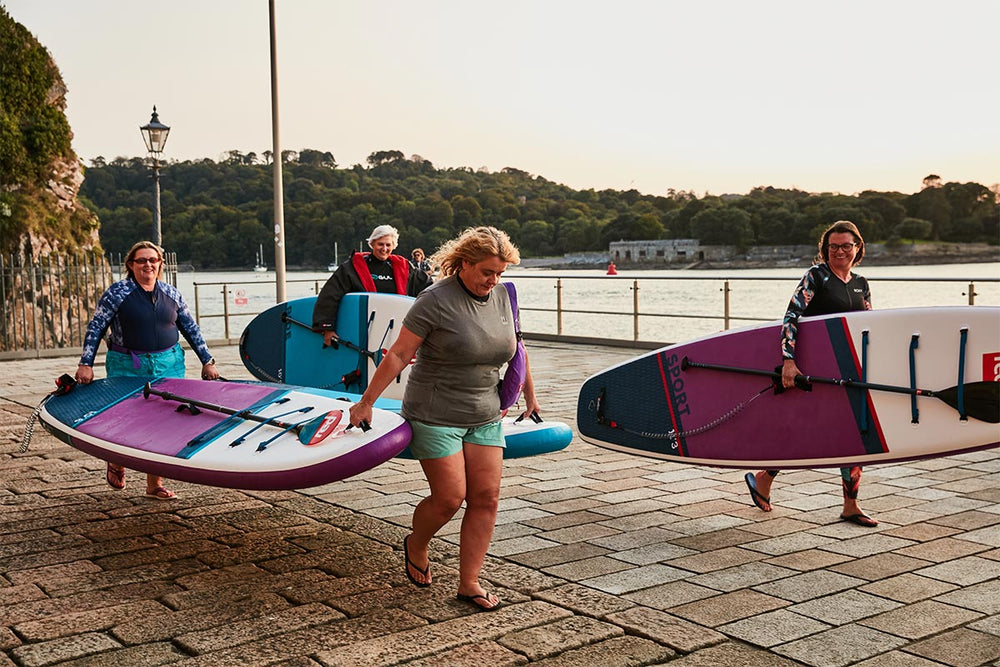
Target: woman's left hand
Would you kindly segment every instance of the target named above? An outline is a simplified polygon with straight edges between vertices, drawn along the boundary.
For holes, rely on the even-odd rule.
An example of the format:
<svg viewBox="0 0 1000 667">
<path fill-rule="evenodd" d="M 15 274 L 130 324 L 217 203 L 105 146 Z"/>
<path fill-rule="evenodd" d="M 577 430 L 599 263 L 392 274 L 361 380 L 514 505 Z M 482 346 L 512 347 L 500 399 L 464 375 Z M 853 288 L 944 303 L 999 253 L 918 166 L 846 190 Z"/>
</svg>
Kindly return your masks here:
<svg viewBox="0 0 1000 667">
<path fill-rule="evenodd" d="M 519 414 L 523 418 L 528 418 L 533 412 L 540 413 L 541 409 L 536 397 L 532 396 L 529 397 L 525 396 L 525 409 Z"/>
<path fill-rule="evenodd" d="M 214 363 L 209 363 L 203 365 L 201 376 L 203 380 L 214 380 L 219 379 L 220 375 Z"/>
</svg>

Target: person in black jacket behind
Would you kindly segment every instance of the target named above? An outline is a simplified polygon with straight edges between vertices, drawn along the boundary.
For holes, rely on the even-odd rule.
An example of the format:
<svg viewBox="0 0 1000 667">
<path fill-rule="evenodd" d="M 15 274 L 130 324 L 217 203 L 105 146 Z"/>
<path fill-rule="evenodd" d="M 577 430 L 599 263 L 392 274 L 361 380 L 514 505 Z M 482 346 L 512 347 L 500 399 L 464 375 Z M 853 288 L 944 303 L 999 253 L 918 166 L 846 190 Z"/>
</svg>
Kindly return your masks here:
<svg viewBox="0 0 1000 667">
<path fill-rule="evenodd" d="M 802 374 L 795 362 L 795 356 L 799 318 L 803 316 L 816 316 L 850 311 L 871 310 L 871 296 L 868 283 L 864 277 L 851 272 L 862 259 L 865 253 L 864 241 L 856 225 L 849 221 L 841 220 L 826 229 L 819 242 L 816 264 L 807 271 L 792 296 L 785 315 L 781 332 L 782 368 L 782 386 L 787 389 L 795 388 L 795 377 Z M 857 502 L 862 470 L 861 466 L 841 468 L 844 503 L 840 519 L 866 527 L 876 527 L 878 522 L 863 512 Z M 745 479 L 752 500 L 757 507 L 766 512 L 771 511 L 770 493 L 772 481 L 779 470 L 763 470 L 756 473 L 747 473 Z"/>
<path fill-rule="evenodd" d="M 367 240 L 372 252 L 353 252 L 349 258 L 340 264 L 322 288 L 314 307 L 312 324 L 314 330 L 323 332 L 325 344 L 332 345 L 336 338 L 335 331 L 339 304 L 344 294 L 355 292 L 375 292 L 399 294 L 415 297 L 432 282 L 425 272 L 416 268 L 404 257 L 392 254 L 398 243 L 398 230 L 390 225 L 380 225 L 374 229 Z"/>
</svg>

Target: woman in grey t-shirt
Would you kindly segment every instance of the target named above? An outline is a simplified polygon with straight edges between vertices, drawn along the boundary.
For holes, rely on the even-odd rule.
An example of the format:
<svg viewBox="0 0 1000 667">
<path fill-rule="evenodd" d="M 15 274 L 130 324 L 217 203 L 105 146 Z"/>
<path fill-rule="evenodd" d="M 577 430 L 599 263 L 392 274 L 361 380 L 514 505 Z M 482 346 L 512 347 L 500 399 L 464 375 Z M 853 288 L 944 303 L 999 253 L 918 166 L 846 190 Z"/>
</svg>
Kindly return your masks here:
<svg viewBox="0 0 1000 667">
<path fill-rule="evenodd" d="M 500 487 L 504 443 L 498 390 L 499 368 L 515 354 L 516 336 L 510 301 L 506 289 L 494 289 L 509 264 L 519 263 L 519 253 L 506 234 L 491 227 L 476 227 L 443 245 L 432 259 L 443 277 L 421 293 L 405 318 L 399 336 L 382 361 L 360 400 L 350 408 L 352 425 L 371 419 L 373 402 L 416 354 L 404 394 L 402 413 L 414 429 L 410 450 L 420 462 L 432 492 L 414 510 L 412 533 L 403 542 L 407 577 L 420 588 L 431 584 L 428 549 L 431 538 L 454 516 L 464 501 L 467 505 L 460 532 L 460 578 L 457 598 L 487 612 L 500 607 L 500 598 L 484 590 L 478 580 L 495 524 Z M 539 409 L 529 369 L 524 386 L 525 415 Z"/>
</svg>

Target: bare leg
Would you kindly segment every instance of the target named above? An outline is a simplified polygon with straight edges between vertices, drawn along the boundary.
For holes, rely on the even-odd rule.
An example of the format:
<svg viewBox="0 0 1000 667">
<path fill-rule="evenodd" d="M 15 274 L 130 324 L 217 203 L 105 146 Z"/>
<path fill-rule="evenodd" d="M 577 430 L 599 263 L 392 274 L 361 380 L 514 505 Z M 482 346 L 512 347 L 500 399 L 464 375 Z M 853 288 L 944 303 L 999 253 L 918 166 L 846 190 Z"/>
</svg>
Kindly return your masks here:
<svg viewBox="0 0 1000 667">
<path fill-rule="evenodd" d="M 415 579 L 422 583 L 430 583 L 428 546 L 431 539 L 457 512 L 466 496 L 466 478 L 464 452 L 459 452 L 450 456 L 437 459 L 425 459 L 420 462 L 430 487 L 431 494 L 422 500 L 415 509 L 412 521 L 412 533 L 407 539 L 407 547 L 410 559 L 417 568 L 427 571 L 427 575 L 408 566 L 408 570 Z"/>
<path fill-rule="evenodd" d="M 503 449 L 499 447 L 475 445 L 466 443 L 464 447 L 468 488 L 465 514 L 462 522 L 460 548 L 460 580 L 458 594 L 463 595 L 487 595 L 488 607 L 500 602 L 496 596 L 486 593 L 479 583 L 479 577 L 491 540 L 496 520 L 501 480 Z"/>
<path fill-rule="evenodd" d="M 848 468 L 841 468 L 842 483 L 844 498 L 844 503 L 841 518 L 866 527 L 875 527 L 879 522 L 867 516 L 859 506 L 858 499 L 862 469 L 859 465 Z"/>
<path fill-rule="evenodd" d="M 776 470 L 761 470 L 754 475 L 756 482 L 757 490 L 763 498 L 770 499 L 772 482 L 778 471 Z M 760 503 L 764 506 L 762 511 L 771 511 L 772 507 L 769 501 L 760 499 Z"/>
</svg>

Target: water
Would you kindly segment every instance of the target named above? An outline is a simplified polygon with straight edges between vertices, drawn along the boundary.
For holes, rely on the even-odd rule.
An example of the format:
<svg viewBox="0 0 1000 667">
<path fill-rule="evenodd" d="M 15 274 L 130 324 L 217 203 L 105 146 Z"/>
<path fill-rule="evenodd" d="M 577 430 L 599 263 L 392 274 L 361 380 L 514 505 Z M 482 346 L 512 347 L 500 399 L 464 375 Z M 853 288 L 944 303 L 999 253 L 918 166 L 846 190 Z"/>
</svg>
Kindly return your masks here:
<svg viewBox="0 0 1000 667">
<path fill-rule="evenodd" d="M 504 276 L 517 285 L 524 332 L 558 334 L 557 301 L 557 279 L 562 278 L 562 334 L 631 340 L 633 336 L 634 281 L 638 281 L 639 340 L 677 343 L 723 330 L 724 280 L 730 279 L 730 328 L 781 318 L 792 292 L 804 273 L 804 269 L 747 269 L 707 272 L 688 270 L 623 271 L 614 277 L 605 276 L 603 270 L 548 270 L 511 268 Z M 870 280 L 875 308 L 956 305 L 968 305 L 969 280 L 975 282 L 976 305 L 1000 306 L 1000 283 L 980 280 L 1000 277 L 1000 263 L 864 267 L 858 271 Z M 178 274 L 179 287 L 193 312 L 195 308 L 195 282 L 198 286 L 198 306 L 201 327 L 208 340 L 226 337 L 222 283 L 226 283 L 226 305 L 230 315 L 228 337 L 237 338 L 253 316 L 275 303 L 275 272 L 257 273 L 249 270 L 240 272 L 195 272 Z M 286 283 L 286 298 L 292 299 L 316 294 L 329 276 L 329 272 L 289 272 Z M 895 279 L 907 279 L 962 279 L 957 282 L 908 282 Z M 595 311 L 599 314 L 570 313 L 566 310 Z"/>
</svg>

